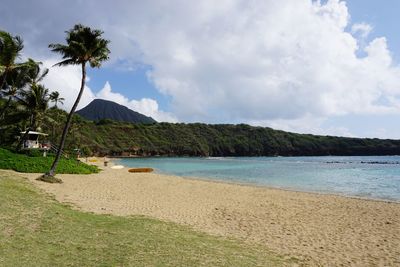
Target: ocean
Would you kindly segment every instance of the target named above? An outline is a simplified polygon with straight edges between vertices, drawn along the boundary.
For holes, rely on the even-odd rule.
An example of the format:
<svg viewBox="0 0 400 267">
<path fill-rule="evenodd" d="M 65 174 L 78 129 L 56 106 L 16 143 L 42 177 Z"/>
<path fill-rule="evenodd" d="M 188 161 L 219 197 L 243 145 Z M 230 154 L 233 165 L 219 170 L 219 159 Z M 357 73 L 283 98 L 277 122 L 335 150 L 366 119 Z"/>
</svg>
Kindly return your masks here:
<svg viewBox="0 0 400 267">
<path fill-rule="evenodd" d="M 400 202 L 400 156 L 381 156 L 377 157 L 369 156 L 322 156 L 320 157 L 220 157 L 198 158 L 169 158 L 165 157 L 143 158 L 128 158 L 116 159 L 117 163 L 129 167 L 152 167 L 159 173 L 175 175 L 185 177 L 247 184 L 299 191 L 322 193 L 395 201 Z"/>
</svg>

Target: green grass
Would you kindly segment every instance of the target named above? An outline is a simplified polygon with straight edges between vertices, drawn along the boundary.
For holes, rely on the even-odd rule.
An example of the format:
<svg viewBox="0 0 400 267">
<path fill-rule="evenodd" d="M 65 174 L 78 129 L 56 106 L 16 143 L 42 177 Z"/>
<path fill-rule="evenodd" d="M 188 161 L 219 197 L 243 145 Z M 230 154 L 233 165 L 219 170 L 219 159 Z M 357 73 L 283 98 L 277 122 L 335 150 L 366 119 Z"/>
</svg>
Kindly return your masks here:
<svg viewBox="0 0 400 267">
<path fill-rule="evenodd" d="M 0 171 L 0 266 L 280 266 L 286 263 L 279 257 L 272 254 L 262 247 L 243 243 L 238 241 L 215 237 L 193 231 L 190 228 L 143 217 L 121 217 L 106 215 L 98 215 L 74 210 L 67 206 L 59 203 L 40 192 L 30 184 L 21 178 L 13 177 Z"/>
<path fill-rule="evenodd" d="M 54 159 L 54 157 L 30 156 L 23 154 L 17 154 L 5 149 L 0 148 L 0 169 L 11 169 L 19 172 L 36 173 L 45 173 L 49 170 Z M 68 159 L 62 158 L 60 161 L 56 171 L 56 173 L 81 174 L 86 174 L 95 173 L 100 170 L 95 166 L 89 165 L 79 162 L 75 159 Z"/>
</svg>

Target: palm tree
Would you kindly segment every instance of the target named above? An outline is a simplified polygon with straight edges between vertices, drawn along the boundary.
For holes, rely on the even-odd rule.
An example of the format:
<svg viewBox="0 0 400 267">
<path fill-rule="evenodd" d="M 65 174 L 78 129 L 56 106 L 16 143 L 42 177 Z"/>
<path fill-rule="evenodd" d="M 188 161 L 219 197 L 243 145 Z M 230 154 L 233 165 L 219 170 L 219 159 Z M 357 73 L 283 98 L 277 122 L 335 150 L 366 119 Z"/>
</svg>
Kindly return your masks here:
<svg viewBox="0 0 400 267">
<path fill-rule="evenodd" d="M 29 82 L 29 87 L 24 90 L 21 90 L 20 95 L 18 98 L 18 102 L 27 110 L 30 115 L 29 118 L 29 125 L 25 132 L 24 136 L 19 143 L 17 149 L 20 149 L 21 145 L 26 139 L 30 130 L 35 130 L 39 126 L 39 122 L 43 120 L 45 115 L 48 108 L 49 99 L 49 90 L 39 83 L 48 73 L 48 68 L 41 69 L 40 65 L 43 63 L 39 62 L 36 62 L 30 58 L 23 69 L 27 68 L 27 78 Z"/>
<path fill-rule="evenodd" d="M 55 103 L 53 108 L 55 109 L 59 108 L 57 106 L 58 103 L 64 104 L 64 98 L 60 97 L 60 95 L 58 91 L 55 91 L 50 94 L 50 101 Z M 58 121 L 58 112 L 55 113 L 56 119 L 56 120 L 53 120 L 52 127 L 52 136 L 55 136 L 55 127 L 56 121 Z"/>
<path fill-rule="evenodd" d="M 18 36 L 13 37 L 12 35 L 4 31 L 0 31 L 0 85 L 0 89 L 4 89 L 3 88 L 6 82 L 6 78 L 13 69 L 17 68 L 22 65 L 14 62 L 20 55 L 20 53 L 23 48 L 23 43 L 22 39 Z"/>
<path fill-rule="evenodd" d="M 50 100 L 55 103 L 54 106 L 56 108 L 57 108 L 57 104 L 59 103 L 64 104 L 64 102 L 63 102 L 65 99 L 61 97 L 60 96 L 59 92 L 57 91 L 55 91 L 50 94 Z"/>
<path fill-rule="evenodd" d="M 20 78 L 22 73 L 14 73 L 12 79 L 11 77 L 12 82 L 7 84 L 7 78 L 21 66 L 25 64 L 18 64 L 14 62 L 20 55 L 20 53 L 23 48 L 23 43 L 22 39 L 18 36 L 13 37 L 12 35 L 4 31 L 0 31 L 0 92 L 2 97 L 8 97 L 8 100 L 0 112 L 0 118 L 2 119 L 13 98 L 15 97 L 19 88 L 18 89 L 15 85 L 20 82 L 15 79 Z"/>
<path fill-rule="evenodd" d="M 17 98 L 18 95 L 21 89 L 24 88 L 29 81 L 28 71 L 29 70 L 25 67 L 21 68 L 18 68 L 13 70 L 7 75 L 5 85 L 1 93 L 1 97 L 8 98 L 7 102 L 5 103 L 0 112 L 0 119 L 3 119 L 5 114 L 7 110 L 10 106 L 12 100 Z"/>
<path fill-rule="evenodd" d="M 20 149 L 23 142 L 27 139 L 29 131 L 36 130 L 44 119 L 48 109 L 49 97 L 49 90 L 42 85 L 38 84 L 34 84 L 27 90 L 23 90 L 19 99 L 19 103 L 23 106 L 30 115 L 29 120 L 29 125 L 26 130 L 18 145 L 17 149 Z"/>
<path fill-rule="evenodd" d="M 46 111 L 48 110 L 49 96 L 49 90 L 41 84 L 33 84 L 29 90 L 23 90 L 21 94 L 22 95 L 19 99 L 20 104 L 25 107 L 30 114 L 29 129 L 36 130 L 40 126 L 40 122 L 42 121 Z"/>
<path fill-rule="evenodd" d="M 108 60 L 110 51 L 108 48 L 109 40 L 101 38 L 103 31 L 99 30 L 93 30 L 89 27 L 84 26 L 80 24 L 76 24 L 71 30 L 67 31 L 66 44 L 50 44 L 49 47 L 52 51 L 62 55 L 63 60 L 55 65 L 59 66 L 76 65 L 81 65 L 82 77 L 80 90 L 68 116 L 61 138 L 57 154 L 49 172 L 44 175 L 53 177 L 61 155 L 64 146 L 67 133 L 70 126 L 72 117 L 80 100 L 85 87 L 86 73 L 86 65 L 89 64 L 90 66 L 99 68 L 104 61 Z"/>
<path fill-rule="evenodd" d="M 24 66 L 26 66 L 28 70 L 29 81 L 31 85 L 36 84 L 37 84 L 43 80 L 48 73 L 49 71 L 49 69 L 45 68 L 43 69 L 41 68 L 42 62 L 37 62 L 32 59 L 28 59 L 28 60 L 25 64 L 24 62 Z"/>
</svg>

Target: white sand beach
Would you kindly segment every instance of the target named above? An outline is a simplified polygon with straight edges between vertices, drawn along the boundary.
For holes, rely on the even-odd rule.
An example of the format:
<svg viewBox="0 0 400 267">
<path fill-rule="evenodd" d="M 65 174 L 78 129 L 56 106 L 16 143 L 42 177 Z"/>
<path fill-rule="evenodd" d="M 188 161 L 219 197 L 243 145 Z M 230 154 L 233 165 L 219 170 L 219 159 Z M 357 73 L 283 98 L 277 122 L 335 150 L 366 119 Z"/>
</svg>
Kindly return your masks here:
<svg viewBox="0 0 400 267">
<path fill-rule="evenodd" d="M 237 238 L 250 242 L 260 243 L 272 251 L 280 254 L 298 258 L 308 265 L 339 266 L 400 266 L 400 204 L 387 202 L 299 192 L 189 179 L 153 173 L 128 173 L 127 169 L 112 169 L 109 165 L 100 174 L 84 175 L 57 175 L 65 182 L 61 184 L 48 184 L 34 180 L 39 175 L 31 174 L 18 174 L 28 178 L 32 183 L 49 193 L 53 194 L 58 201 L 69 203 L 82 210 L 96 213 L 126 216 L 131 215 L 143 215 L 190 226 L 198 230 L 212 234 Z"/>
</svg>

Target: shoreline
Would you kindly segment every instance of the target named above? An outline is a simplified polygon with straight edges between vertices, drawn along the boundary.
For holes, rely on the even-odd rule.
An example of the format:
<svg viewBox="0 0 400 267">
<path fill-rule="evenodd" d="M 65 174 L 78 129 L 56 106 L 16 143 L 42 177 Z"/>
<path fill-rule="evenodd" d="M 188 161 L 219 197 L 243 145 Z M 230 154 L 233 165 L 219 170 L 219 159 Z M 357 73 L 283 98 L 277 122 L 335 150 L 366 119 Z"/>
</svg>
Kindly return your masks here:
<svg viewBox="0 0 400 267">
<path fill-rule="evenodd" d="M 81 210 L 103 214 L 112 214 L 122 216 L 141 215 L 190 226 L 197 230 L 214 235 L 237 238 L 248 242 L 261 244 L 281 255 L 293 256 L 310 265 L 358 265 L 369 266 L 383 264 L 392 266 L 400 263 L 400 222 L 400 203 L 353 198 L 341 196 L 292 191 L 247 185 L 232 184 L 216 181 L 199 180 L 155 173 L 128 173 L 126 168 L 118 171 L 106 166 L 100 174 L 82 175 L 59 175 L 64 184 L 46 184 L 35 180 L 36 174 L 18 174 L 24 177 L 28 177 L 31 182 L 48 193 L 53 194 L 58 201 L 71 204 Z"/>
<path fill-rule="evenodd" d="M 307 193 L 311 194 L 324 195 L 334 196 L 347 198 L 354 199 L 358 199 L 362 200 L 384 202 L 400 204 L 400 199 L 393 199 L 377 198 L 349 195 L 331 192 L 325 192 L 311 191 L 291 188 L 279 187 L 275 187 L 270 185 L 266 185 L 253 183 L 249 183 L 238 181 L 228 180 L 224 180 L 212 177 L 184 176 L 162 172 L 157 169 L 153 169 L 156 170 L 152 173 L 163 175 L 180 177 L 181 178 L 191 180 L 205 181 L 210 182 L 231 184 L 236 185 L 243 186 L 247 186 L 261 188 L 286 191 L 291 192 Z M 110 163 L 114 164 L 113 161 L 114 157 L 107 157 Z M 128 169 L 132 167 L 130 167 L 120 164 L 117 164 L 123 166 Z M 134 157 L 124 157 L 127 158 L 136 158 Z"/>
<path fill-rule="evenodd" d="M 358 157 L 399 157 L 400 155 L 398 154 L 376 155 L 357 155 L 359 154 L 353 155 L 297 155 L 293 156 L 285 155 L 287 156 L 277 155 L 271 155 L 243 156 L 201 156 L 179 155 L 169 155 L 165 154 L 167 155 L 145 155 L 147 156 L 142 155 L 120 156 L 113 155 L 113 156 L 109 155 L 105 155 L 105 157 L 110 158 L 165 158 L 239 158 L 243 157 L 254 158 L 260 157 L 264 158 L 277 158 L 284 157 L 282 158 L 304 157 Z"/>
<path fill-rule="evenodd" d="M 264 188 L 268 190 L 280 190 L 285 192 L 302 193 L 306 194 L 339 197 L 360 200 L 371 201 L 400 204 L 400 199 L 398 200 L 376 198 L 372 198 L 359 196 L 355 196 L 336 193 L 310 191 L 280 187 L 276 187 L 267 185 L 256 184 L 236 181 L 221 180 L 210 178 L 183 176 L 165 173 L 155 171 L 154 173 L 157 174 L 169 176 L 174 176 L 189 180 L 202 181 L 207 181 L 205 182 L 228 184 L 241 186 L 245 186 L 259 188 Z M 130 168 L 125 166 L 124 166 L 124 168 Z"/>
</svg>

